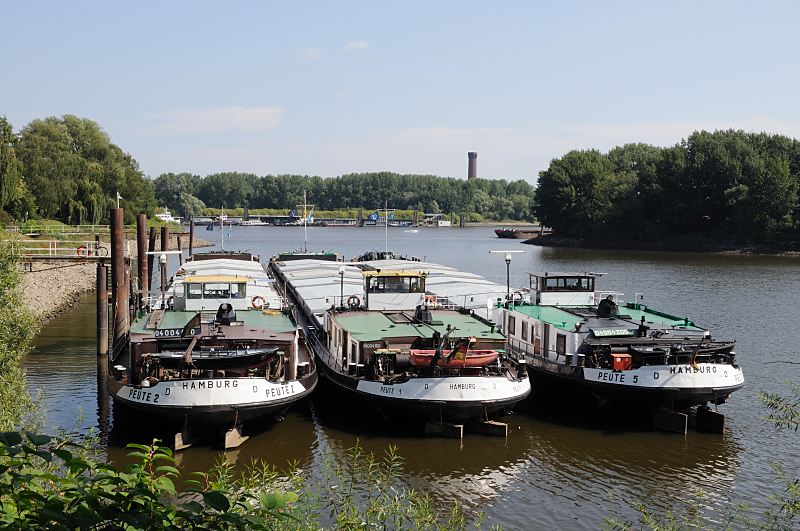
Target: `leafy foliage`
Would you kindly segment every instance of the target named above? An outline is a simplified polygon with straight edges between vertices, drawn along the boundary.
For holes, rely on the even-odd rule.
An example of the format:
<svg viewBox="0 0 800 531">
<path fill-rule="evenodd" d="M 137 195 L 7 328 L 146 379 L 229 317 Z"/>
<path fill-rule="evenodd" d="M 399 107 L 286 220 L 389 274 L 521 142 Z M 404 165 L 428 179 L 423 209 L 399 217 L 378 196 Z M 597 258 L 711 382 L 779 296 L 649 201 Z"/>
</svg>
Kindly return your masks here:
<svg viewBox="0 0 800 531">
<path fill-rule="evenodd" d="M 358 445 L 349 451 L 343 464 L 327 466 L 322 481 L 311 487 L 296 470 L 283 477 L 271 466 L 254 464 L 237 480 L 229 464 L 220 464 L 209 473 L 194 473 L 185 490 L 178 490 L 181 474 L 171 450 L 157 445 L 129 445 L 132 463 L 120 471 L 87 455 L 76 442 L 28 433 L 0 432 L 0 521 L 4 527 L 24 529 L 59 528 L 74 529 L 310 529 L 333 527 L 340 529 L 361 529 L 366 527 L 408 529 L 465 529 L 469 523 L 480 527 L 481 519 L 471 521 L 457 504 L 441 516 L 429 498 L 399 486 L 397 480 L 402 468 L 395 449 L 390 448 L 382 460 L 364 452 Z"/>
<path fill-rule="evenodd" d="M 797 199 L 800 182 L 800 142 L 780 135 L 755 134 L 730 130 L 711 132 L 695 132 L 678 145 L 666 149 L 637 143 L 615 148 L 605 154 L 595 151 L 572 151 L 552 161 L 548 169 L 541 172 L 536 198 L 540 220 L 562 236 L 602 239 L 713 239 L 717 241 L 772 241 L 800 236 L 800 204 Z"/>
<path fill-rule="evenodd" d="M 771 423 L 777 428 L 797 431 L 800 426 L 800 385 L 791 382 L 787 382 L 793 395 L 790 397 L 786 397 L 776 394 L 763 392 L 759 392 L 758 396 L 761 401 L 771 412 L 765 420 Z"/>
<path fill-rule="evenodd" d="M 52 218 L 73 224 L 98 223 L 108 219 L 109 211 L 116 203 L 116 193 L 122 196 L 121 204 L 126 210 L 126 222 L 132 222 L 137 212 L 152 213 L 155 207 L 155 198 L 152 182 L 143 175 L 134 159 L 110 141 L 109 137 L 95 122 L 69 115 L 59 118 L 53 117 L 32 121 L 16 136 L 0 122 L 0 160 L 8 159 L 13 163 L 0 164 L 1 187 L 16 190 L 3 195 L 9 195 L 13 212 L 20 218 L 22 208 L 32 216 Z M 7 201 L 0 201 L 0 208 L 6 207 Z"/>
<path fill-rule="evenodd" d="M 0 430 L 13 429 L 23 421 L 26 412 L 31 411 L 32 401 L 27 391 L 24 372 L 21 366 L 21 360 L 31 349 L 33 339 L 38 331 L 38 324 L 32 315 L 22 304 L 19 289 L 20 276 L 16 266 L 16 261 L 7 245 L 0 244 Z"/>
<path fill-rule="evenodd" d="M 122 471 L 116 471 L 110 465 L 83 457 L 76 444 L 65 440 L 57 441 L 45 436 L 7 432 L 0 435 L 0 501 L 2 508 L 0 519 L 5 527 L 27 529 L 55 528 L 140 529 L 272 529 L 291 517 L 285 510 L 298 496 L 290 492 L 277 492 L 267 495 L 227 490 L 210 482 L 206 474 L 200 474 L 199 487 L 179 493 L 174 485 L 180 474 L 171 451 L 159 446 L 128 445 L 134 450 L 130 455 L 135 461 Z"/>
<path fill-rule="evenodd" d="M 183 215 L 189 212 L 192 199 L 215 209 L 223 207 L 230 213 L 246 207 L 254 214 L 270 208 L 284 215 L 302 201 L 303 191 L 307 193 L 308 203 L 315 204 L 318 217 L 324 216 L 321 212 L 346 211 L 350 215 L 330 217 L 355 217 L 361 208 L 366 214 L 383 207 L 388 201 L 389 207 L 410 212 L 449 213 L 460 215 L 476 214 L 480 218 L 526 220 L 533 220 L 533 187 L 525 181 L 488 180 L 484 179 L 463 180 L 425 175 L 403 175 L 387 172 L 352 174 L 326 179 L 317 176 L 295 175 L 272 175 L 260 176 L 242 173 L 222 173 L 209 175 L 203 178 L 189 174 L 163 174 L 154 181 L 158 201 L 172 210 Z"/>
<path fill-rule="evenodd" d="M 24 199 L 27 193 L 22 176 L 22 165 L 17 156 L 16 151 L 17 138 L 13 133 L 11 125 L 5 117 L 0 116 L 0 210 L 9 208 L 13 210 L 24 207 Z"/>
</svg>

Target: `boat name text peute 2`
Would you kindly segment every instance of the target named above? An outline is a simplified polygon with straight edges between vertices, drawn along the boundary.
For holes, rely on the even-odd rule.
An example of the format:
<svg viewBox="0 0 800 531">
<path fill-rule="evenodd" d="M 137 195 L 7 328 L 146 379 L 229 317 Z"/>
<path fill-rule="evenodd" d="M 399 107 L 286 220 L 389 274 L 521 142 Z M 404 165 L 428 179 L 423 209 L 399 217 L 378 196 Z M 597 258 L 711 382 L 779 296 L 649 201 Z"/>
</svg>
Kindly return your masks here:
<svg viewBox="0 0 800 531">
<path fill-rule="evenodd" d="M 235 447 L 246 439 L 241 433 L 245 423 L 254 423 L 268 415 L 279 418 L 291 404 L 308 396 L 317 383 L 316 365 L 271 278 L 257 258 L 246 252 L 196 254 L 176 272 L 167 291 L 147 300 L 148 304 L 134 319 L 130 328 L 128 348 L 115 354 L 108 381 L 116 406 L 145 418 L 158 417 L 162 424 L 176 427 L 176 450 L 190 445 L 189 439 L 206 431 L 226 430 L 225 447 Z"/>
</svg>

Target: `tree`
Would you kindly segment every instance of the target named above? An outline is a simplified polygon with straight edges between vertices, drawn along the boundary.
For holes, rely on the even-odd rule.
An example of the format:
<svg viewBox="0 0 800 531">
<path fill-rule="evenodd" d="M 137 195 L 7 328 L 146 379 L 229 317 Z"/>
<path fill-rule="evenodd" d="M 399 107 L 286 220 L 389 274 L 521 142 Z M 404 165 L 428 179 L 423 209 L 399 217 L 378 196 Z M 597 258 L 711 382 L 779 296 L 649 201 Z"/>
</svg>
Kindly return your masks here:
<svg viewBox="0 0 800 531">
<path fill-rule="evenodd" d="M 183 215 L 189 217 L 202 215 L 206 205 L 200 200 L 194 196 L 188 193 L 181 194 L 180 204 L 181 206 L 177 212 L 179 212 Z"/>
<path fill-rule="evenodd" d="M 24 196 L 27 192 L 22 177 L 22 164 L 18 159 L 16 153 L 16 148 L 17 138 L 14 133 L 11 125 L 4 116 L 0 116 L 0 210 L 5 209 Z"/>
<path fill-rule="evenodd" d="M 111 142 L 108 136 L 95 122 L 69 115 L 59 118 L 52 117 L 42 120 L 34 120 L 21 131 L 18 144 L 18 156 L 22 163 L 23 175 L 29 189 L 34 190 L 37 209 L 42 216 L 72 223 L 98 222 L 108 218 L 110 207 L 115 206 L 117 193 L 121 194 L 127 222 L 132 222 L 138 212 L 152 213 L 155 207 L 155 198 L 152 182 L 145 178 L 134 159 Z"/>
<path fill-rule="evenodd" d="M 608 205 L 603 202 L 599 192 L 601 184 L 608 178 L 612 171 L 612 165 L 608 158 L 596 150 L 570 151 L 560 159 L 554 159 L 546 171 L 541 171 L 536 196 L 538 215 L 542 223 L 564 236 L 585 237 L 592 236 L 597 226 L 604 218 Z"/>
<path fill-rule="evenodd" d="M 154 191 L 158 202 L 169 209 L 177 212 L 180 208 L 183 194 L 189 194 L 194 195 L 200 180 L 200 176 L 187 173 L 164 173 L 154 180 Z"/>
</svg>

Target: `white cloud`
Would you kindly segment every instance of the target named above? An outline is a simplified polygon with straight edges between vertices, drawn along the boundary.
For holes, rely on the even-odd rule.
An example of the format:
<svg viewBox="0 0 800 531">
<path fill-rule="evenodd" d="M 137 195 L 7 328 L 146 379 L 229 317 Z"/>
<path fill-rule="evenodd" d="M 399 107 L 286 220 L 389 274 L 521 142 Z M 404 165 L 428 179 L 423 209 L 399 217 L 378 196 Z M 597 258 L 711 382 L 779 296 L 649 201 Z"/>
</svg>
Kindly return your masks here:
<svg viewBox="0 0 800 531">
<path fill-rule="evenodd" d="M 226 107 L 180 111 L 172 111 L 153 115 L 157 123 L 153 128 L 158 132 L 169 134 L 193 134 L 235 132 L 255 132 L 277 128 L 286 110 L 279 107 Z"/>
<path fill-rule="evenodd" d="M 307 47 L 302 50 L 302 55 L 304 59 L 311 60 L 318 60 L 322 58 L 324 52 L 321 48 L 315 47 Z"/>
<path fill-rule="evenodd" d="M 369 48 L 369 44 L 363 40 L 358 40 L 356 41 L 349 41 L 343 48 L 344 51 L 350 51 L 365 50 Z"/>
</svg>

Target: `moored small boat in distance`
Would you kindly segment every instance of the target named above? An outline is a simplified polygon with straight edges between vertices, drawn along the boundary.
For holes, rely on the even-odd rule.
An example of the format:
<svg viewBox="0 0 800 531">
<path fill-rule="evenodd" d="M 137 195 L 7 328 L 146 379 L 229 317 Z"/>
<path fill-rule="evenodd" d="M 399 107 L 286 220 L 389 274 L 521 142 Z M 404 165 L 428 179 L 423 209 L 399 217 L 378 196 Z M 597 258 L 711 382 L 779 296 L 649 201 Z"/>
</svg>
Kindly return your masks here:
<svg viewBox="0 0 800 531">
<path fill-rule="evenodd" d="M 530 275 L 530 301 L 510 301 L 496 309 L 496 320 L 501 323 L 508 340 L 507 347 L 511 355 L 526 362 L 537 389 L 548 389 L 564 398 L 575 397 L 581 392 L 602 405 L 614 404 L 624 411 L 664 408 L 670 411 L 679 411 L 698 406 L 724 403 L 730 395 L 744 385 L 742 370 L 736 363 L 735 341 L 716 341 L 708 331 L 687 318 L 678 317 L 647 307 L 639 293 L 634 303 L 622 303 L 620 293 L 595 290 L 598 273 L 546 273 Z M 697 412 L 709 415 L 707 408 Z"/>
<path fill-rule="evenodd" d="M 169 210 L 165 206 L 162 212 L 156 214 L 155 216 L 159 221 L 173 223 L 181 223 L 181 217 L 173 217 Z"/>
<path fill-rule="evenodd" d="M 520 227 L 521 228 L 499 228 L 495 229 L 495 233 L 499 238 L 512 239 L 532 239 L 546 234 L 550 234 L 552 231 L 543 227 L 524 228 Z"/>
</svg>

